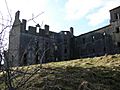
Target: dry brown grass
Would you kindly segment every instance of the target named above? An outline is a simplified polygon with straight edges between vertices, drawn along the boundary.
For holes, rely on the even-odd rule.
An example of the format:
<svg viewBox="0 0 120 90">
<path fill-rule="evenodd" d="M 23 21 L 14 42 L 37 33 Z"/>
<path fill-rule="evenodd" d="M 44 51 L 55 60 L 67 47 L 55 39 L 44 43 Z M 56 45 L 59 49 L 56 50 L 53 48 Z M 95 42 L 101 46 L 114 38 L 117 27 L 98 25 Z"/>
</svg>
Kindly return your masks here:
<svg viewBox="0 0 120 90">
<path fill-rule="evenodd" d="M 24 86 L 19 89 L 22 90 L 120 90 L 120 55 L 118 54 L 114 55 L 108 55 L 99 57 L 89 58 L 80 59 L 68 61 L 58 62 L 54 62 L 46 64 L 44 64 L 42 69 L 29 80 Z M 29 72 L 33 72 L 34 70 L 38 65 L 32 65 L 30 69 L 29 67 Z M 26 66 L 24 69 L 25 70 Z"/>
</svg>

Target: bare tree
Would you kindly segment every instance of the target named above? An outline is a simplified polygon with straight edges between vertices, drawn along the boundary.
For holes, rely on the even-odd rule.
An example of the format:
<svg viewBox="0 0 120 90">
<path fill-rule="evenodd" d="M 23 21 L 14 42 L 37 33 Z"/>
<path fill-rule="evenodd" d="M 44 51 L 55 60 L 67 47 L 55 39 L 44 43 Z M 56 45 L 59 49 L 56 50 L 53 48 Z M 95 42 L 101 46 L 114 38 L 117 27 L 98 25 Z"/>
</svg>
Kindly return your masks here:
<svg viewBox="0 0 120 90">
<path fill-rule="evenodd" d="M 6 5 L 10 18 L 11 19 L 6 21 L 9 22 L 9 23 L 5 25 L 3 22 L 1 24 L 2 28 L 0 32 L 0 52 L 1 50 L 0 55 L 0 64 L 1 66 L 1 62 L 3 59 L 5 64 L 6 62 L 6 65 L 2 68 L 2 72 L 3 74 L 4 75 L 0 76 L 0 80 L 1 78 L 4 79 L 3 83 L 5 83 L 5 87 L 2 89 L 15 90 L 26 84 L 27 81 L 29 81 L 29 79 L 39 71 L 42 65 L 41 66 L 42 62 L 42 61 L 46 52 L 49 48 L 48 48 L 44 51 L 43 52 L 42 57 L 41 55 L 40 62 L 41 62 L 40 66 L 36 67 L 34 70 L 34 72 L 30 73 L 29 70 L 30 67 L 28 65 L 25 71 L 24 68 L 17 67 L 13 68 L 8 57 L 9 57 L 8 54 L 7 50 L 6 52 L 5 49 L 5 48 L 7 44 L 4 43 L 5 36 L 6 30 L 9 30 L 10 32 L 11 27 L 12 27 L 14 26 L 10 23 L 12 23 L 12 18 L 10 13 L 9 10 L 7 3 L 7 1 L 5 0 Z M 41 15 L 43 12 L 41 13 L 34 17 L 34 16 L 26 22 L 32 21 L 36 22 L 35 21 L 34 19 Z M 24 61 L 22 60 L 24 55 L 27 50 L 26 48 L 25 50 L 20 61 Z M 40 49 L 41 48 L 37 48 L 36 52 L 35 54 L 37 55 Z M 18 77 L 21 76 L 21 78 L 18 82 L 19 83 L 15 83 L 17 82 L 17 76 Z M 3 19 L 2 13 L 1 12 L 2 21 Z M 29 46 L 29 45 L 31 41 L 30 39 L 28 46 Z M 28 76 L 26 78 L 26 75 L 30 75 Z M 13 27 L 15 27 L 19 25 L 17 25 Z"/>
</svg>

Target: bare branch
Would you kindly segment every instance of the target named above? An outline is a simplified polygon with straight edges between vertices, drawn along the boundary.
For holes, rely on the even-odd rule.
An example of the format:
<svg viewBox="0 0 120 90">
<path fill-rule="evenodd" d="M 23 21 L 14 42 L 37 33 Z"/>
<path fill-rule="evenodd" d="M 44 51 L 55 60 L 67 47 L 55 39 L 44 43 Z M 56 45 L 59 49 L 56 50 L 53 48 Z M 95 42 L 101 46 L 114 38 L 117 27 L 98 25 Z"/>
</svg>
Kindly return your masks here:
<svg viewBox="0 0 120 90">
<path fill-rule="evenodd" d="M 35 20 L 33 19 L 32 19 L 35 24 L 37 24 Z M 34 18 L 34 14 L 32 14 L 32 18 Z"/>
<path fill-rule="evenodd" d="M 9 9 L 7 2 L 7 0 L 5 0 L 6 7 L 11 20 L 10 22 L 12 22 L 12 17 L 10 12 Z"/>
<path fill-rule="evenodd" d="M 43 14 L 45 12 L 41 12 L 41 13 L 34 17 L 33 17 L 26 22 L 28 22 L 35 19 L 36 18 Z"/>
</svg>

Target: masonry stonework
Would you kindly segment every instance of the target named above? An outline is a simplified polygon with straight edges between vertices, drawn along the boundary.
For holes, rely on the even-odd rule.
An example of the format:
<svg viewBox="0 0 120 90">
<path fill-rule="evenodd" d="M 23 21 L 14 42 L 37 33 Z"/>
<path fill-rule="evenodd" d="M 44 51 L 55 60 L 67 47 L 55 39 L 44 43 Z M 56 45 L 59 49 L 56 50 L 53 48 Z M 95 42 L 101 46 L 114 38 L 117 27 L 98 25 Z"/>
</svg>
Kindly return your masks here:
<svg viewBox="0 0 120 90">
<path fill-rule="evenodd" d="M 23 19 L 22 22 L 21 22 L 19 18 L 20 14 L 20 11 L 17 11 L 15 15 L 15 20 L 13 24 L 13 26 L 10 32 L 9 39 L 9 51 L 8 49 L 9 55 L 9 61 L 12 65 L 13 66 L 19 66 L 35 64 L 51 62 L 67 60 L 71 59 L 75 59 L 85 57 L 90 57 L 99 56 L 107 54 L 113 54 L 120 53 L 120 6 L 110 10 L 110 24 L 106 26 L 90 32 L 77 36 L 75 36 L 73 35 L 74 31 L 72 27 L 71 26 L 70 31 L 62 31 L 58 33 L 50 31 L 49 30 L 49 26 L 47 25 L 45 25 L 44 29 L 41 29 L 39 24 L 38 23 L 35 27 L 31 26 L 28 27 L 28 30 L 26 30 L 26 27 L 27 21 Z"/>
</svg>

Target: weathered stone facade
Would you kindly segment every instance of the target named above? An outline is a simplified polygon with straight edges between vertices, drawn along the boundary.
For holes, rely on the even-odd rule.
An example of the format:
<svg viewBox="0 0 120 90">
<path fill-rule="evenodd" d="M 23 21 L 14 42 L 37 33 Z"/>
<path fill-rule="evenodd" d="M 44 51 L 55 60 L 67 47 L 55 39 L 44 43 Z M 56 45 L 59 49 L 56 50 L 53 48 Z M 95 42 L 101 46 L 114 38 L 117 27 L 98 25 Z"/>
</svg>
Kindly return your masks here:
<svg viewBox="0 0 120 90">
<path fill-rule="evenodd" d="M 111 10 L 110 11 L 110 15 L 111 19 L 110 20 L 110 24 L 106 26 L 96 30 L 86 33 L 76 37 L 74 40 L 76 43 L 75 42 L 76 46 L 75 44 L 76 48 L 75 46 L 76 51 L 77 51 L 75 56 L 74 56 L 75 58 L 86 57 L 100 56 L 106 54 L 111 54 L 120 53 L 120 6 Z"/>
<path fill-rule="evenodd" d="M 118 7 L 111 10 L 110 11 L 110 17 L 111 17 L 109 25 L 93 31 L 77 36 L 74 36 L 73 33 L 73 29 L 71 26 L 70 31 L 62 31 L 58 33 L 50 31 L 49 30 L 49 26 L 47 25 L 45 25 L 44 29 L 41 29 L 39 24 L 38 23 L 35 27 L 31 26 L 28 27 L 28 30 L 26 30 L 26 27 L 27 21 L 23 19 L 22 22 L 21 22 L 19 18 L 20 12 L 18 11 L 16 12 L 15 19 L 13 26 L 10 32 L 9 41 L 9 61 L 12 65 L 13 66 L 27 65 L 41 63 L 45 63 L 49 62 L 66 60 L 79 58 L 83 57 L 87 57 L 100 56 L 106 54 L 111 54 L 120 53 L 120 7 Z"/>
<path fill-rule="evenodd" d="M 41 63 L 45 63 L 49 62 L 65 60 L 70 59 L 70 40 L 73 36 L 73 28 L 71 27 L 70 31 L 62 31 L 59 33 L 54 32 L 50 31 L 49 30 L 49 26 L 47 25 L 44 26 L 44 29 L 41 29 L 39 24 L 38 23 L 35 27 L 31 26 L 28 27 L 28 30 L 26 30 L 26 27 L 27 21 L 23 19 L 22 22 L 21 22 L 19 18 L 20 12 L 21 11 L 17 11 L 15 16 L 15 20 L 12 28 L 10 32 L 9 39 L 9 61 L 12 65 L 13 66 L 27 65 Z M 42 58 L 42 62 L 41 60 Z"/>
</svg>

